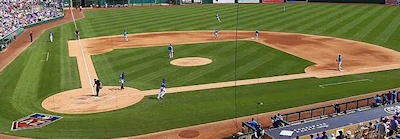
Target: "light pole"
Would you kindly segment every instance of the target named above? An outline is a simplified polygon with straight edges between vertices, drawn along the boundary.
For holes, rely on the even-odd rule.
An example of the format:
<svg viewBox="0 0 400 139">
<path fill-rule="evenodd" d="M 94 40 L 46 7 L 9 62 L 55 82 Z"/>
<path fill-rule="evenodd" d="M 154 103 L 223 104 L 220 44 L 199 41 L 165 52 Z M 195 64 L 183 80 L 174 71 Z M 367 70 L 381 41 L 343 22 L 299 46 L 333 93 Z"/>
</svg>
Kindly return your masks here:
<svg viewBox="0 0 400 139">
<path fill-rule="evenodd" d="M 257 121 L 258 121 L 259 109 L 258 111 L 259 106 L 262 106 L 264 104 L 262 102 L 258 102 L 257 105 Z"/>
</svg>

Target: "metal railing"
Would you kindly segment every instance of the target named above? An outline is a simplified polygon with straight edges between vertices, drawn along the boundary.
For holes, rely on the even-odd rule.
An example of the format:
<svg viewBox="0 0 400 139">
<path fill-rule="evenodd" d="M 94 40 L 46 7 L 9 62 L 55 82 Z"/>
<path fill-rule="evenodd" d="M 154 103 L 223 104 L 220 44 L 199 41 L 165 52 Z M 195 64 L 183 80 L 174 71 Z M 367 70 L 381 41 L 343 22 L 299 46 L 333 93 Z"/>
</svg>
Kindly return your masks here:
<svg viewBox="0 0 400 139">
<path fill-rule="evenodd" d="M 294 112 L 290 113 L 282 114 L 283 119 L 289 123 L 297 121 L 301 121 L 306 119 L 310 119 L 318 117 L 330 115 L 336 113 L 334 106 L 335 105 L 328 105 L 330 106 L 325 106 L 311 109 Z M 374 97 L 367 97 L 369 98 L 365 98 L 347 102 L 342 103 L 338 103 L 341 109 L 340 111 L 342 112 L 356 109 L 357 108 L 367 107 L 372 106 L 375 101 Z M 399 99 L 399 94 L 400 92 L 397 92 L 397 102 Z M 382 96 L 380 94 L 381 100 L 383 100 Z"/>
</svg>

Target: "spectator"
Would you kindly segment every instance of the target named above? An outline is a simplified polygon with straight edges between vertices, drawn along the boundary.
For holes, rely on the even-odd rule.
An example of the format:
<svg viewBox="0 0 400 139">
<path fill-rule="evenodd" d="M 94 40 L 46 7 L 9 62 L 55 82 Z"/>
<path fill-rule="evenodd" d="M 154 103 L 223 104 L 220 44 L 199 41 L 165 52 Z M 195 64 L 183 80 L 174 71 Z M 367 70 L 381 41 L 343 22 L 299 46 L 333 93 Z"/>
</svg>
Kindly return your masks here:
<svg viewBox="0 0 400 139">
<path fill-rule="evenodd" d="M 387 102 L 386 101 L 387 99 L 385 94 L 383 94 L 381 95 L 382 99 L 381 97 L 382 101 L 382 105 L 386 105 Z"/>
<path fill-rule="evenodd" d="M 310 139 L 317 139 L 313 137 L 315 136 L 314 135 L 311 134 L 310 137 Z"/>
<path fill-rule="evenodd" d="M 258 124 L 257 121 L 253 120 L 255 119 L 253 117 L 250 122 L 247 123 L 249 124 L 253 127 L 255 128 Z"/>
<path fill-rule="evenodd" d="M 377 107 L 381 105 L 381 97 L 380 99 L 379 95 L 376 95 L 375 99 L 374 97 L 375 103 L 373 103 L 373 107 Z"/>
<path fill-rule="evenodd" d="M 322 132 L 322 137 L 320 138 L 324 139 L 328 139 L 328 136 L 327 136 L 325 131 Z"/>
<path fill-rule="evenodd" d="M 384 139 L 386 134 L 386 126 L 384 122 L 382 121 L 380 122 L 379 123 L 377 129 L 377 139 Z"/>
<path fill-rule="evenodd" d="M 391 91 L 387 91 L 389 92 L 386 94 L 388 102 L 387 100 L 387 104 L 392 104 L 392 95 Z"/>
<path fill-rule="evenodd" d="M 395 116 L 392 117 L 394 118 L 390 121 L 389 128 L 389 132 L 388 136 L 392 136 L 393 134 L 398 132 L 398 128 L 399 122 L 398 124 L 397 117 Z"/>
<path fill-rule="evenodd" d="M 283 120 L 283 118 L 281 114 L 279 112 L 277 115 L 277 120 Z"/>
<path fill-rule="evenodd" d="M 392 93 L 393 102 L 396 103 L 397 103 L 397 93 L 394 89 Z"/>
<path fill-rule="evenodd" d="M 333 105 L 336 113 L 339 114 L 341 111 L 340 105 L 337 103 Z"/>
<path fill-rule="evenodd" d="M 319 133 L 317 133 L 316 136 L 317 136 L 316 139 L 322 139 L 322 136 L 321 138 Z"/>
<path fill-rule="evenodd" d="M 358 107 L 356 107 L 355 111 L 356 113 L 361 111 L 362 110 Z"/>
<path fill-rule="evenodd" d="M 344 134 L 343 136 L 343 131 L 339 131 L 339 135 L 335 137 L 337 138 L 335 139 L 345 139 Z"/>
<path fill-rule="evenodd" d="M 256 135 L 255 133 L 256 138 L 261 138 L 264 134 L 264 130 L 262 129 L 260 124 L 259 123 L 256 127 Z"/>
</svg>

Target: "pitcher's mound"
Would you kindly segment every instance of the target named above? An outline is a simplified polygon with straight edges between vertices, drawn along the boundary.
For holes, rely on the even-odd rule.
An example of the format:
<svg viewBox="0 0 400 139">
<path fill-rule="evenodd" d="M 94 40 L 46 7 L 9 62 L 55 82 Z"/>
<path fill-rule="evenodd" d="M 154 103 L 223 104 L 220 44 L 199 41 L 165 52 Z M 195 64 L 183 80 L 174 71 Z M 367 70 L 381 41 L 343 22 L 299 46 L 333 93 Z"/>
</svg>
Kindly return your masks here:
<svg viewBox="0 0 400 139">
<path fill-rule="evenodd" d="M 171 61 L 170 64 L 177 66 L 182 66 L 186 67 L 195 66 L 199 66 L 206 65 L 212 63 L 212 60 L 207 58 L 195 57 L 189 57 L 187 58 L 182 58 L 176 59 Z"/>
</svg>

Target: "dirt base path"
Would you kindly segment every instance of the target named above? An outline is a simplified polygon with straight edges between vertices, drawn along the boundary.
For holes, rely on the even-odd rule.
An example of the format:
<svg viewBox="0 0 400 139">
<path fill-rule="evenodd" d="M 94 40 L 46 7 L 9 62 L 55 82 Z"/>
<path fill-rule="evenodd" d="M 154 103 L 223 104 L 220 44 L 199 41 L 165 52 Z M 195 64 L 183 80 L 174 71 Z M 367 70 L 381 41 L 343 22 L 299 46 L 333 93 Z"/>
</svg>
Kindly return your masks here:
<svg viewBox="0 0 400 139">
<path fill-rule="evenodd" d="M 400 68 L 400 52 L 374 45 L 360 42 L 329 37 L 288 33 L 266 32 L 261 32 L 260 38 L 256 40 L 251 39 L 253 36 L 253 32 L 247 31 L 239 31 L 236 38 L 243 40 L 255 41 L 272 47 L 299 57 L 314 62 L 316 64 L 305 69 L 305 73 L 262 78 L 233 81 L 205 84 L 168 88 L 168 93 L 173 93 L 200 90 L 227 87 L 246 85 L 288 80 L 315 77 L 330 77 L 378 71 L 394 69 Z M 214 39 L 211 31 L 182 31 L 180 32 L 163 32 L 136 34 L 129 35 L 130 42 L 125 42 L 122 36 L 113 36 L 83 39 L 79 41 L 68 41 L 69 55 L 77 58 L 82 88 L 74 91 L 68 91 L 57 94 L 46 99 L 42 102 L 42 106 L 47 110 L 60 113 L 67 113 L 82 114 L 109 111 L 126 107 L 138 102 L 145 96 L 159 94 L 159 89 L 138 91 L 132 88 L 127 88 L 127 90 L 134 90 L 136 91 L 121 91 L 119 94 L 132 98 L 127 99 L 132 104 L 124 103 L 118 103 L 117 106 L 101 107 L 95 107 L 100 99 L 88 99 L 77 101 L 77 98 L 81 98 L 88 95 L 94 95 L 91 83 L 92 79 L 97 78 L 97 76 L 91 57 L 93 55 L 109 52 L 115 49 L 121 49 L 156 46 L 165 46 L 169 44 L 187 44 L 226 41 L 234 41 L 237 34 L 233 31 L 221 31 L 218 40 Z M 115 93 L 115 90 L 102 89 L 100 94 L 100 98 L 105 97 L 106 100 L 122 102 L 122 100 L 117 100 L 117 97 L 110 97 L 111 94 Z M 344 58 L 343 66 L 346 71 L 340 72 L 336 70 L 337 66 L 335 60 L 338 54 L 342 54 Z M 63 105 L 58 106 L 54 106 L 53 102 L 58 102 Z M 92 104 L 89 100 L 93 101 Z"/>
</svg>

